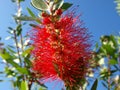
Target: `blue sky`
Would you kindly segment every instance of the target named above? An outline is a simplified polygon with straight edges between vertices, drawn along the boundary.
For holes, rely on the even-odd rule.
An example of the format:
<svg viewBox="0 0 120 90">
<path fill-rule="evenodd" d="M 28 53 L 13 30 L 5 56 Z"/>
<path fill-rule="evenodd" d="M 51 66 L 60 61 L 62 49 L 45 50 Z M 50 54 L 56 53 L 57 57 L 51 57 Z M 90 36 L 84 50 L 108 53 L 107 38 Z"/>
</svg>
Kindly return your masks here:
<svg viewBox="0 0 120 90">
<path fill-rule="evenodd" d="M 98 41 L 100 36 L 103 35 L 109 35 L 111 34 L 118 35 L 118 33 L 120 30 L 120 17 L 117 13 L 115 7 L 116 7 L 116 3 L 115 5 L 114 0 L 65 0 L 65 2 L 70 2 L 74 4 L 74 6 L 79 5 L 79 8 L 75 11 L 78 13 L 82 13 L 82 17 L 81 17 L 85 24 L 85 25 L 91 33 L 93 36 L 92 38 L 95 42 Z M 15 26 L 13 20 L 14 19 L 10 16 L 12 15 L 16 12 L 16 8 L 15 4 L 11 3 L 11 0 L 3 0 L 0 4 L 0 11 L 1 15 L 0 20 L 0 37 L 2 37 L 2 41 L 3 41 L 8 44 L 10 43 L 9 41 L 5 41 L 4 38 L 8 36 L 7 32 L 6 31 L 8 30 L 7 27 L 12 26 L 14 27 Z M 28 14 L 26 8 L 26 7 L 30 7 L 37 15 L 37 11 L 30 5 L 30 0 L 26 0 L 26 2 L 21 4 L 23 5 L 23 12 L 24 14 Z M 6 82 L 0 83 L 0 90 L 12 90 L 11 87 L 10 82 L 9 84 L 7 80 Z M 4 69 L 2 65 L 0 65 L 1 69 L 0 70 Z M 51 89 L 48 90 L 53 90 L 52 86 L 50 84 Z M 29 25 L 27 29 L 29 30 Z M 54 90 L 58 90 L 60 89 L 56 89 Z M 101 88 L 97 89 L 100 90 L 100 89 Z M 1 76 L 0 79 L 2 78 Z"/>
</svg>

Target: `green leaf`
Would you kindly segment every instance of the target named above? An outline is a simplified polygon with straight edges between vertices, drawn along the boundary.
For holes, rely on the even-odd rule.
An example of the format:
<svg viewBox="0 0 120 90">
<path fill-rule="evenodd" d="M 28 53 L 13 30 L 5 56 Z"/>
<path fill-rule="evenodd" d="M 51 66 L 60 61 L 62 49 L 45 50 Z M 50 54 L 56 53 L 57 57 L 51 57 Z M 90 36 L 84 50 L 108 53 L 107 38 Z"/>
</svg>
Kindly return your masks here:
<svg viewBox="0 0 120 90">
<path fill-rule="evenodd" d="M 95 49 L 94 47 L 93 51 L 97 51 L 97 50 L 99 46 L 97 42 L 95 45 Z"/>
<path fill-rule="evenodd" d="M 62 7 L 62 6 L 64 2 L 64 0 L 55 0 L 54 3 L 55 1 L 54 8 L 56 10 Z"/>
<path fill-rule="evenodd" d="M 31 67 L 32 65 L 32 63 L 29 58 L 30 58 L 30 54 L 29 57 L 27 57 L 24 59 L 27 65 L 27 67 Z"/>
<path fill-rule="evenodd" d="M 33 24 L 28 24 L 32 27 L 37 27 L 37 25 Z"/>
<path fill-rule="evenodd" d="M 109 55 L 114 56 L 114 55 L 116 52 L 118 48 L 118 46 L 115 38 L 113 37 L 115 36 L 109 35 L 111 36 L 104 35 L 106 36 L 102 36 L 101 39 L 102 46 L 101 47 L 106 55 Z"/>
<path fill-rule="evenodd" d="M 5 50 L 1 53 L 0 54 L 1 58 L 9 61 L 9 59 L 12 59 L 11 55 L 4 49 Z"/>
<path fill-rule="evenodd" d="M 4 72 L 0 71 L 0 74 L 4 74 Z"/>
<path fill-rule="evenodd" d="M 91 90 L 97 90 L 98 81 L 97 78 L 92 86 Z"/>
<path fill-rule="evenodd" d="M 73 4 L 68 3 L 64 3 L 61 8 L 61 9 L 65 11 L 66 10 L 72 6 Z"/>
<path fill-rule="evenodd" d="M 17 0 L 20 2 L 24 1 L 26 0 Z"/>
<path fill-rule="evenodd" d="M 5 68 L 4 72 L 5 72 L 7 77 L 15 77 L 17 73 L 15 72 L 14 68 L 6 67 Z"/>
<path fill-rule="evenodd" d="M 20 90 L 28 90 L 28 86 L 27 81 L 23 81 L 21 82 L 21 86 Z"/>
<path fill-rule="evenodd" d="M 116 49 L 111 47 L 111 45 L 107 45 L 103 47 L 106 49 L 108 55 L 114 55 L 114 54 L 116 51 Z"/>
<path fill-rule="evenodd" d="M 17 53 L 12 49 L 10 48 L 12 47 L 7 46 L 7 51 L 8 49 L 10 53 Z"/>
<path fill-rule="evenodd" d="M 118 46 L 115 36 L 111 35 L 110 38 L 110 39 L 113 43 L 115 48 L 119 47 Z"/>
<path fill-rule="evenodd" d="M 15 0 L 11 0 L 13 3 L 17 1 Z"/>
<path fill-rule="evenodd" d="M 115 0 L 115 1 L 117 5 L 116 9 L 117 9 L 118 14 L 120 15 L 120 0 Z"/>
<path fill-rule="evenodd" d="M 0 80 L 0 82 L 3 82 L 3 80 Z"/>
<path fill-rule="evenodd" d="M 18 72 L 22 74 L 27 74 L 28 76 L 29 72 L 26 68 L 23 68 L 13 61 L 15 58 L 12 58 L 15 56 L 11 56 L 9 53 L 9 51 L 8 53 L 5 49 L 3 53 L 0 53 L 1 58 L 5 60 L 6 60 L 7 63 L 13 65 L 11 66 L 15 67 Z"/>
<path fill-rule="evenodd" d="M 20 24 L 16 27 L 17 35 L 18 36 L 21 34 L 22 30 L 22 25 Z"/>
<path fill-rule="evenodd" d="M 18 72 L 19 70 L 19 73 L 29 75 L 29 72 L 27 68 L 17 67 L 16 68 Z"/>
<path fill-rule="evenodd" d="M 30 54 L 33 49 L 33 47 L 29 47 L 29 48 L 25 50 L 22 54 L 22 56 L 26 57 L 29 53 Z"/>
<path fill-rule="evenodd" d="M 112 60 L 109 60 L 109 64 L 113 65 L 118 64 L 118 61 L 114 59 L 110 59 Z"/>
<path fill-rule="evenodd" d="M 39 90 L 48 90 L 46 88 L 40 87 Z"/>
<path fill-rule="evenodd" d="M 31 10 L 32 9 L 27 8 L 28 12 L 31 16 L 31 17 L 35 17 L 33 18 L 37 17 L 35 15 Z"/>
<path fill-rule="evenodd" d="M 35 21 L 39 18 L 36 18 L 25 16 L 18 17 L 14 16 L 15 19 L 25 21 Z"/>
<path fill-rule="evenodd" d="M 29 21 L 35 21 L 39 23 L 41 23 L 40 19 L 37 17 L 36 18 L 32 17 L 24 16 L 18 17 L 14 16 L 14 17 L 16 20 Z"/>
<path fill-rule="evenodd" d="M 18 1 L 19 3 L 26 0 L 10 0 L 14 3 Z"/>
<path fill-rule="evenodd" d="M 109 88 L 108 87 L 103 81 L 102 84 L 105 88 Z"/>
<path fill-rule="evenodd" d="M 9 30 L 15 30 L 11 27 L 8 27 Z"/>
<path fill-rule="evenodd" d="M 43 10 L 48 10 L 48 6 L 46 2 L 42 0 L 32 0 L 31 3 L 36 9 Z"/>
</svg>

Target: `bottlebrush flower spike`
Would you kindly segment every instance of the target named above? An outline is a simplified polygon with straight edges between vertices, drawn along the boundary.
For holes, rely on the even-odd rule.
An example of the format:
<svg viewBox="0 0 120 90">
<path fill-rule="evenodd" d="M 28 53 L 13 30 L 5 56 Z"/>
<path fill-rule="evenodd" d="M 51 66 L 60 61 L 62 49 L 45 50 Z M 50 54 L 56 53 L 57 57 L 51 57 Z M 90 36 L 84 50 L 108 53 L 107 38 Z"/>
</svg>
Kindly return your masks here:
<svg viewBox="0 0 120 90">
<path fill-rule="evenodd" d="M 66 88 L 69 88 L 69 90 L 76 90 L 75 88 L 80 86 L 83 82 L 81 81 L 84 80 L 87 72 L 87 68 L 89 67 L 90 52 L 90 48 L 91 44 L 89 43 L 89 39 L 90 35 L 88 33 L 87 29 L 84 27 L 82 27 L 82 23 L 79 19 L 79 16 L 76 16 L 72 13 L 70 13 L 63 16 L 60 19 L 56 20 L 55 21 L 55 17 L 51 17 L 50 19 L 53 20 L 48 24 L 49 23 L 45 23 L 39 26 L 34 28 L 33 31 L 32 37 L 34 49 L 32 52 L 32 53 L 35 58 L 35 59 L 33 62 L 33 70 L 38 73 L 41 74 L 43 79 L 52 78 L 53 80 L 57 80 L 55 79 L 59 78 L 65 82 Z"/>
</svg>

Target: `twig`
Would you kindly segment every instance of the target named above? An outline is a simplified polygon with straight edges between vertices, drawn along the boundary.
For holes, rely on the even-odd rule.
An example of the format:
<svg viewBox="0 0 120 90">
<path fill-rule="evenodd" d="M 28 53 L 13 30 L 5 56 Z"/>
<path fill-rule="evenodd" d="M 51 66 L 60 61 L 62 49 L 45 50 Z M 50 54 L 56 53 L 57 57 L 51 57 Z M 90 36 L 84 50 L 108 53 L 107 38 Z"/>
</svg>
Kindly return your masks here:
<svg viewBox="0 0 120 90">
<path fill-rule="evenodd" d="M 108 90 L 110 90 L 111 86 L 110 81 L 111 81 L 110 74 L 111 74 L 109 60 L 110 62 L 110 55 L 106 56 L 108 57 Z"/>
<path fill-rule="evenodd" d="M 16 46 L 18 57 L 20 61 L 20 65 L 22 65 L 22 61 L 20 55 L 20 51 L 19 50 L 17 37 L 16 32 L 16 30 L 14 30 L 14 38 Z"/>
</svg>

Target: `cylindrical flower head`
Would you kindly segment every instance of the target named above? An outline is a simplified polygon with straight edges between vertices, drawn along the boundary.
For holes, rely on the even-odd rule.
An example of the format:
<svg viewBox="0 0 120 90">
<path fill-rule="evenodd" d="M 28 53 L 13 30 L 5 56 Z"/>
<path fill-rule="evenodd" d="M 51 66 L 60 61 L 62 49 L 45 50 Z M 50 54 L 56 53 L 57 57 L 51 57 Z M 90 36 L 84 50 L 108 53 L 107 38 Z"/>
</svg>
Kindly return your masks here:
<svg viewBox="0 0 120 90">
<path fill-rule="evenodd" d="M 82 22 L 79 20 L 79 16 L 75 16 L 72 12 L 61 17 L 59 20 L 55 21 L 51 18 L 53 21 L 53 22 L 38 26 L 40 27 L 34 27 L 32 37 L 34 49 L 32 53 L 35 58 L 35 59 L 33 62 L 33 70 L 38 73 L 41 74 L 44 79 L 49 78 L 53 78 L 53 80 L 59 78 L 65 82 L 66 87 L 72 87 L 70 88 L 76 87 L 80 85 L 82 80 L 84 79 L 89 65 L 90 53 L 90 48 L 91 44 L 89 42 L 90 35 L 89 35 L 87 30 L 86 28 L 82 26 Z"/>
</svg>

